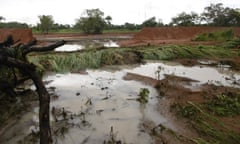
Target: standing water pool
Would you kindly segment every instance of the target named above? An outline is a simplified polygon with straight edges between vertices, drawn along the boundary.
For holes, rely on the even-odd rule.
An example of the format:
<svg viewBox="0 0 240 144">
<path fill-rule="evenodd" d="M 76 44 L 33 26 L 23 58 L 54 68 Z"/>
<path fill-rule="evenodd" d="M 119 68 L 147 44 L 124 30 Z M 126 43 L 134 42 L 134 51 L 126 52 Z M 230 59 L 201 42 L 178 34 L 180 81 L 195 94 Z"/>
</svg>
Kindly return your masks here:
<svg viewBox="0 0 240 144">
<path fill-rule="evenodd" d="M 157 125 L 161 123 L 174 129 L 174 125 L 170 124 L 167 119 L 162 116 L 157 110 L 159 98 L 156 89 L 143 83 L 135 81 L 127 81 L 122 78 L 129 72 L 139 74 L 157 79 L 158 77 L 156 72 L 160 69 L 159 73 L 162 80 L 165 74 L 187 77 L 196 80 L 197 85 L 201 85 L 205 83 L 211 83 L 219 85 L 232 86 L 239 87 L 240 79 L 240 75 L 227 69 L 215 68 L 198 66 L 192 67 L 185 67 L 180 65 L 160 63 L 148 63 L 144 65 L 139 65 L 134 67 L 130 66 L 113 71 L 104 69 L 94 70 L 87 70 L 85 74 L 76 74 L 71 73 L 63 74 L 56 74 L 46 75 L 43 80 L 49 83 L 45 86 L 55 95 L 50 104 L 51 110 L 51 120 L 53 128 L 54 141 L 59 144 L 77 144 L 81 143 L 88 144 L 103 143 L 110 140 L 122 141 L 122 143 L 145 144 L 150 144 L 155 142 L 148 133 L 144 130 L 143 122 L 149 121 Z M 37 131 L 38 119 L 38 106 L 33 111 L 26 114 L 14 125 L 7 130 L 4 134 L 2 143 L 16 143 L 21 140 L 25 136 L 33 131 Z M 148 89 L 150 93 L 149 92 L 148 102 L 144 104 L 136 100 L 139 98 L 139 93 L 142 88 Z"/>
</svg>

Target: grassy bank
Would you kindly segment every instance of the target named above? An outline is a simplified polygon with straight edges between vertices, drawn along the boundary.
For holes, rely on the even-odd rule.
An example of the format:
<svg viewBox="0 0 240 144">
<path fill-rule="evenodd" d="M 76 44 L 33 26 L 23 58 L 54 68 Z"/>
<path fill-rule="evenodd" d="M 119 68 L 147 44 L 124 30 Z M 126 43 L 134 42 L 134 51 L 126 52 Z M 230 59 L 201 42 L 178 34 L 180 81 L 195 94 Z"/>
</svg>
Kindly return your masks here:
<svg viewBox="0 0 240 144">
<path fill-rule="evenodd" d="M 37 55 L 33 54 L 29 56 L 29 60 L 35 64 L 39 66 L 40 69 L 54 71 L 58 72 L 75 71 L 88 68 L 98 68 L 105 65 L 110 65 L 129 64 L 138 63 L 144 60 L 171 60 L 184 58 L 193 59 L 216 59 L 229 58 L 240 57 L 240 52 L 233 49 L 215 46 L 182 46 L 170 45 L 168 46 L 154 46 L 148 47 L 126 48 L 120 48 L 96 49 L 92 49 L 76 52 L 70 53 L 58 52 L 54 52 L 38 54 Z"/>
<path fill-rule="evenodd" d="M 238 144 L 240 140 L 240 135 L 239 131 L 235 131 L 228 127 L 229 125 L 228 123 L 227 125 L 220 119 L 226 118 L 235 119 L 233 118 L 240 115 L 239 110 L 240 112 L 240 96 L 239 94 L 236 94 L 232 95 L 217 95 L 217 96 L 210 99 L 206 102 L 198 104 L 193 104 L 195 103 L 189 102 L 184 105 L 180 104 L 176 104 L 171 107 L 176 108 L 178 116 L 184 117 L 184 118 L 188 119 L 188 123 L 196 130 L 200 137 L 192 140 L 197 144 Z"/>
<path fill-rule="evenodd" d="M 227 30 L 212 32 L 204 33 L 200 34 L 193 39 L 193 41 L 225 41 L 230 40 L 234 38 L 234 31 L 231 29 Z"/>
</svg>

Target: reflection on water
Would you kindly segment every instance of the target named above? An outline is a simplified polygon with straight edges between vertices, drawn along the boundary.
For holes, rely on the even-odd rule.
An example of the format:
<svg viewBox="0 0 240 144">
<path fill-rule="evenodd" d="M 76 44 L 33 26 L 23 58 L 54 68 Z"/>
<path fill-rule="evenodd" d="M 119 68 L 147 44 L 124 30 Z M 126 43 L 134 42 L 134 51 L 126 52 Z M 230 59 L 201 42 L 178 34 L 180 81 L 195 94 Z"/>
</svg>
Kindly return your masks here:
<svg viewBox="0 0 240 144">
<path fill-rule="evenodd" d="M 167 119 L 161 116 L 156 109 L 156 105 L 158 101 L 156 89 L 135 81 L 126 81 L 121 78 L 128 72 L 136 73 L 142 75 L 148 76 L 156 79 L 158 78 L 157 71 L 161 68 L 159 72 L 160 76 L 160 80 L 164 78 L 164 74 L 171 74 L 190 78 L 199 81 L 198 85 L 205 83 L 213 83 L 221 85 L 234 86 L 240 81 L 240 75 L 225 69 L 218 69 L 207 67 L 198 66 L 190 67 L 186 67 L 179 65 L 172 65 L 161 63 L 148 63 L 145 65 L 141 65 L 137 67 L 124 69 L 112 72 L 104 70 L 87 70 L 88 75 L 74 74 L 63 74 L 49 75 L 45 77 L 45 81 L 52 81 L 47 86 L 48 88 L 52 87 L 56 88 L 55 92 L 59 97 L 55 100 L 51 102 L 51 109 L 56 108 L 62 109 L 64 107 L 65 112 L 67 112 L 70 118 L 65 122 L 71 126 L 63 136 L 57 137 L 54 139 L 59 144 L 63 144 L 67 143 L 72 144 L 86 143 L 90 144 L 95 143 L 102 143 L 110 138 L 110 129 L 113 128 L 113 132 L 116 139 L 126 143 L 140 143 L 138 144 L 154 143 L 151 137 L 146 133 L 142 127 L 142 122 L 146 120 L 154 123 L 157 125 L 162 123 L 174 129 L 174 126 L 168 123 Z M 33 112 L 27 114 L 22 117 L 15 126 L 11 127 L 8 131 L 5 139 L 9 139 L 4 143 L 15 143 L 37 126 L 38 122 L 38 108 L 35 108 Z M 149 102 L 145 105 L 139 103 L 137 100 L 140 88 L 146 88 L 150 90 Z M 52 123 L 55 123 L 56 119 L 52 116 L 51 119 Z M 19 130 L 17 134 L 13 132 L 16 128 Z"/>
<path fill-rule="evenodd" d="M 140 65 L 140 66 L 131 70 L 126 70 L 124 71 L 135 73 L 146 76 L 154 78 L 158 79 L 157 78 L 157 72 L 159 67 L 161 68 L 160 73 L 160 79 L 162 79 L 165 77 L 164 74 L 173 75 L 190 78 L 191 79 L 199 81 L 199 84 L 208 83 L 217 84 L 215 85 L 234 86 L 239 86 L 234 84 L 240 84 L 240 74 L 238 74 L 224 67 L 224 68 L 221 67 L 217 68 L 198 66 L 190 67 L 186 67 L 181 65 L 177 65 L 173 63 L 172 64 L 168 63 L 169 64 L 159 63 L 149 63 L 145 65 Z"/>
<path fill-rule="evenodd" d="M 87 48 L 95 48 L 104 46 L 105 47 L 119 47 L 119 45 L 117 44 L 118 43 L 111 40 L 93 40 L 89 41 L 80 42 L 77 44 L 66 44 L 62 46 L 55 49 L 55 51 L 60 51 L 64 52 L 65 50 L 65 52 L 72 51 L 76 51 Z"/>
<path fill-rule="evenodd" d="M 111 40 L 109 41 L 104 43 L 104 47 L 119 47 L 119 45 L 115 42 Z"/>
<path fill-rule="evenodd" d="M 56 87 L 56 93 L 60 95 L 59 99 L 51 103 L 51 107 L 63 107 L 74 114 L 85 113 L 85 119 L 92 125 L 89 127 L 85 127 L 81 129 L 77 128 L 73 128 L 66 134 L 66 138 L 61 142 L 64 143 L 81 142 L 88 137 L 88 143 L 102 143 L 103 141 L 108 139 L 110 128 L 113 127 L 116 137 L 123 142 L 144 144 L 147 143 L 152 143 L 151 137 L 147 134 L 141 131 L 141 124 L 142 120 L 150 120 L 157 123 L 162 123 L 166 121 L 155 109 L 155 105 L 157 102 L 157 91 L 153 88 L 134 81 L 126 81 L 122 80 L 122 76 L 126 73 L 122 71 L 113 73 L 104 71 L 94 71 L 88 70 L 89 75 L 69 74 L 50 76 L 46 79 L 54 81 L 47 86 L 52 86 Z M 143 107 L 134 99 L 138 98 L 138 95 L 140 88 L 146 88 L 150 89 L 149 102 L 145 107 L 145 110 L 139 107 Z M 92 105 L 85 104 L 91 98 Z M 79 96 L 75 95 L 79 92 Z"/>
<path fill-rule="evenodd" d="M 57 51 L 76 51 L 80 50 L 84 48 L 82 45 L 72 44 L 66 44 L 64 45 L 59 47 L 54 50 Z"/>
</svg>

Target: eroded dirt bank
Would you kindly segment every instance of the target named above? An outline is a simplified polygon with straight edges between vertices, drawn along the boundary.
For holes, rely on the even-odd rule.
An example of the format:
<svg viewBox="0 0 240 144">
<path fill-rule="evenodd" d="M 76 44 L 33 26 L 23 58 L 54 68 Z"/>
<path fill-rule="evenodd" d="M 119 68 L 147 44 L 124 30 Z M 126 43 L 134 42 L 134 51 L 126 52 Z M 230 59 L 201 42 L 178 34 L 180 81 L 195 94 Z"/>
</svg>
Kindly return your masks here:
<svg viewBox="0 0 240 144">
<path fill-rule="evenodd" d="M 196 42 L 192 41 L 193 38 L 199 34 L 206 32 L 213 32 L 226 30 L 231 29 L 233 30 L 235 36 L 239 36 L 240 34 L 240 28 L 234 27 L 235 28 L 227 27 L 163 27 L 159 28 L 143 28 L 140 32 L 135 34 L 132 39 L 131 39 L 124 41 L 118 43 L 122 46 L 129 46 L 154 45 L 178 44 L 191 45 L 196 45 L 203 44 L 207 45 L 218 44 L 220 43 L 215 41 L 201 42 Z"/>
<path fill-rule="evenodd" d="M 11 35 L 14 43 L 21 43 L 26 44 L 36 39 L 33 37 L 32 30 L 30 29 L 0 29 L 0 42 L 6 40 L 7 37 Z"/>
</svg>

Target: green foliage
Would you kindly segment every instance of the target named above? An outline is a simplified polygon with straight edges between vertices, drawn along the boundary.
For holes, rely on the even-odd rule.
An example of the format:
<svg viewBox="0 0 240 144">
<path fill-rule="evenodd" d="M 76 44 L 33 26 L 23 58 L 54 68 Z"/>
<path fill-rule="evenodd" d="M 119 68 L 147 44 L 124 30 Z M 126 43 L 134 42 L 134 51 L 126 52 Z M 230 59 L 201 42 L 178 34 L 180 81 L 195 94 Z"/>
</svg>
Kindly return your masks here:
<svg viewBox="0 0 240 144">
<path fill-rule="evenodd" d="M 94 53 L 88 52 L 90 53 L 78 54 L 80 55 L 76 54 L 72 53 L 73 54 L 47 54 L 36 57 L 30 57 L 29 60 L 35 64 L 40 66 L 43 69 L 52 71 L 61 72 L 75 71 L 87 68 L 87 67 L 92 68 L 96 68 L 100 67 L 100 63 L 101 55 L 98 53 Z"/>
<path fill-rule="evenodd" d="M 98 9 L 88 9 L 85 11 L 86 15 L 85 17 L 80 17 L 80 19 L 78 19 L 75 25 L 75 27 L 81 29 L 84 33 L 89 34 L 101 34 L 103 30 L 106 25 L 106 22 L 104 18 L 103 19 L 104 13 Z"/>
<path fill-rule="evenodd" d="M 230 40 L 234 38 L 234 33 L 232 29 L 228 29 L 230 30 L 219 31 L 206 33 L 203 33 L 197 36 L 192 40 L 194 41 L 225 41 Z"/>
<path fill-rule="evenodd" d="M 137 100 L 141 103 L 147 103 L 148 101 L 149 93 L 150 93 L 149 89 L 145 88 L 141 88 L 139 94 L 139 98 Z"/>
<path fill-rule="evenodd" d="M 48 53 L 44 53 L 36 55 L 34 54 L 29 56 L 29 60 L 38 66 L 39 70 L 47 70 L 61 72 L 72 71 L 76 71 L 81 69 L 92 68 L 98 68 L 104 65 L 116 65 L 134 63 L 138 63 L 143 60 L 170 60 L 178 58 L 191 58 L 195 59 L 200 58 L 223 58 L 236 57 L 240 56 L 233 50 L 217 46 L 182 46 L 170 45 L 168 46 L 164 46 L 140 47 L 136 49 L 129 48 L 107 49 L 100 49 L 102 50 L 94 49 L 89 49 L 84 51 L 72 53 L 62 53 L 64 52 L 58 53 L 54 52 Z"/>
<path fill-rule="evenodd" d="M 206 104 L 207 109 L 212 113 L 218 116 L 231 116 L 240 115 L 240 95 L 226 96 L 228 95 L 219 95 L 215 97 L 210 102 Z"/>
<path fill-rule="evenodd" d="M 4 20 L 6 19 L 2 16 L 0 16 L 0 21 Z"/>
<path fill-rule="evenodd" d="M 148 19 L 142 23 L 142 27 L 156 27 L 158 23 L 156 22 L 156 18 L 154 17 L 152 17 Z"/>
<path fill-rule="evenodd" d="M 179 104 L 176 104 L 172 106 L 177 112 L 179 116 L 182 116 L 188 119 L 191 124 L 192 127 L 195 128 L 200 135 L 200 138 L 192 140 L 197 144 L 209 144 L 207 143 L 213 144 L 217 143 L 218 144 L 227 144 L 225 143 L 237 144 L 240 140 L 240 134 L 230 130 L 228 130 L 218 118 L 204 111 L 205 107 L 205 105 L 201 105 L 201 107 L 190 102 L 187 105 L 183 106 Z"/>
<path fill-rule="evenodd" d="M 227 7 L 223 7 L 223 5 L 222 3 L 218 3 L 216 4 L 210 4 L 210 6 L 206 7 L 205 8 L 203 13 L 202 14 L 202 19 L 206 21 L 209 25 L 220 26 L 238 26 L 240 23 L 240 13 L 233 9 Z"/>
<path fill-rule="evenodd" d="M 98 68 L 104 65 L 109 65 L 124 64 L 126 60 L 124 57 L 125 54 L 128 53 L 127 51 L 110 49 L 102 50 L 90 49 L 90 50 L 83 52 L 77 53 L 55 53 L 47 54 L 45 53 L 41 55 L 35 56 L 29 56 L 29 60 L 40 67 L 42 69 L 59 72 L 77 71 L 82 69 L 91 68 Z"/>
<path fill-rule="evenodd" d="M 192 26 L 198 24 L 199 24 L 199 17 L 197 13 L 193 12 L 192 12 L 189 14 L 188 14 L 184 12 L 181 13 L 177 15 L 178 16 L 172 18 L 172 20 L 171 24 L 181 26 Z"/>
<path fill-rule="evenodd" d="M 38 15 L 40 23 L 38 25 L 39 29 L 44 33 L 48 34 L 49 30 L 53 28 L 54 21 L 52 16 L 50 15 L 40 15 L 39 17 Z"/>
<path fill-rule="evenodd" d="M 230 40 L 224 43 L 223 46 L 225 48 L 238 48 L 240 45 L 240 38 L 237 38 Z"/>
<path fill-rule="evenodd" d="M 26 23 L 12 22 L 5 22 L 7 23 L 0 22 L 0 28 L 28 28 L 29 27 Z"/>
<path fill-rule="evenodd" d="M 192 105 L 180 106 L 182 105 L 178 105 L 176 106 L 178 110 L 178 114 L 182 116 L 183 117 L 191 119 L 197 119 L 195 118 L 199 119 L 198 117 L 200 113 L 199 109 L 196 108 Z"/>
</svg>

